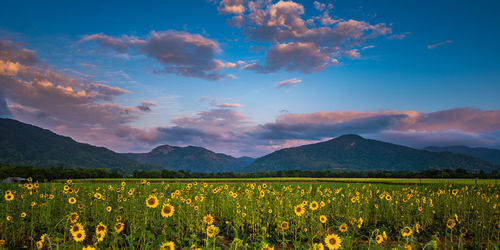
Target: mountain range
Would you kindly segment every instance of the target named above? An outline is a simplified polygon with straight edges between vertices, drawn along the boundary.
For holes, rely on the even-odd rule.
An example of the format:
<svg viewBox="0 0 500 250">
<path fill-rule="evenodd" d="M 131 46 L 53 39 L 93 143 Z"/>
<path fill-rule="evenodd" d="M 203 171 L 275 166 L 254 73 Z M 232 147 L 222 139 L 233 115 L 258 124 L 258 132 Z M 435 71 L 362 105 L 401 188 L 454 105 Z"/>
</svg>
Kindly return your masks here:
<svg viewBox="0 0 500 250">
<path fill-rule="evenodd" d="M 500 166 L 493 156 L 495 151 L 490 152 L 484 149 L 476 150 L 472 149 L 458 152 L 432 152 L 436 151 L 451 151 L 451 149 L 433 147 L 422 150 L 374 140 L 366 139 L 356 135 L 345 135 L 323 142 L 279 150 L 257 159 L 246 157 L 236 158 L 226 154 L 216 153 L 204 148 L 192 146 L 182 147 L 165 145 L 159 146 L 146 153 L 118 153 L 103 147 L 99 147 L 77 142 L 70 138 L 56 134 L 48 130 L 14 120 L 0 118 L 0 165 L 20 165 L 44 167 L 55 166 L 61 166 L 67 168 L 101 168 L 124 173 L 130 173 L 134 170 L 179 170 L 204 173 L 219 172 L 258 172 L 288 170 L 326 170 L 339 171 L 362 170 L 407 170 L 416 171 L 428 169 L 453 169 L 462 168 L 469 171 L 483 170 L 487 172 L 499 170 Z M 475 155 L 470 157 L 472 151 Z"/>
<path fill-rule="evenodd" d="M 470 148 L 472 147 L 462 146 L 452 146 L 444 147 L 430 146 L 423 149 L 434 152 L 449 152 L 461 154 L 468 155 L 487 160 L 500 164 L 500 150 L 496 149 L 480 147 Z"/>
</svg>

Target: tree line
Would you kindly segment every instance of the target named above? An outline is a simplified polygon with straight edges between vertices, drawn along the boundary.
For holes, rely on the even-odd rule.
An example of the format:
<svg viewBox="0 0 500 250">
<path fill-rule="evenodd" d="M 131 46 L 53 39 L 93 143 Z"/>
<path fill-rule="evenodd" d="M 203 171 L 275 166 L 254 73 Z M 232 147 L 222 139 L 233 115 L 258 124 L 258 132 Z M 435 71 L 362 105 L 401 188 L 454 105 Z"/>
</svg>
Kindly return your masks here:
<svg viewBox="0 0 500 250">
<path fill-rule="evenodd" d="M 194 173 L 187 171 L 174 171 L 170 170 L 152 171 L 144 171 L 136 170 L 129 174 L 120 173 L 116 170 L 111 172 L 105 169 L 66 169 L 62 167 L 56 167 L 44 168 L 25 166 L 0 166 L 0 179 L 4 179 L 8 177 L 31 177 L 35 180 L 42 182 L 57 179 L 110 178 L 125 178 L 129 177 L 138 178 L 256 178 L 279 177 L 333 178 L 435 178 L 470 178 L 493 179 L 500 178 L 500 172 L 485 173 L 484 171 L 473 173 L 460 168 L 455 170 L 447 169 L 435 169 L 419 171 L 332 171 L 328 170 L 322 171 L 304 171 L 296 170 L 248 173 L 225 172 L 221 173 Z"/>
</svg>

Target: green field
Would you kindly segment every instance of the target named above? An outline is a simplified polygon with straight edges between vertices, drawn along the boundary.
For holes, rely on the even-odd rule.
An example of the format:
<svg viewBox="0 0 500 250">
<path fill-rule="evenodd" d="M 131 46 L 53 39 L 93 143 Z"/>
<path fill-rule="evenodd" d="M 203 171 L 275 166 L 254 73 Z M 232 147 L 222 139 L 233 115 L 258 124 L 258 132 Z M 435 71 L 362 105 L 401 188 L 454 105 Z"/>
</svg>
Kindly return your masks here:
<svg viewBox="0 0 500 250">
<path fill-rule="evenodd" d="M 186 178 L 180 179 L 158 178 L 149 178 L 148 181 L 155 183 L 159 183 L 163 182 L 168 183 L 187 183 L 196 181 L 201 182 L 219 183 L 252 182 L 266 182 L 279 183 L 284 182 L 291 183 L 295 182 L 302 183 L 327 182 L 338 183 L 366 183 L 389 184 L 465 184 L 469 185 L 480 184 L 497 184 L 498 180 L 496 179 L 418 179 L 396 178 L 319 178 L 285 177 L 283 178 L 279 177 L 271 178 Z M 106 178 L 100 179 L 83 179 L 73 180 L 77 183 L 113 183 L 125 181 L 132 183 L 140 183 L 141 179 L 139 178 L 128 178 L 124 179 L 118 178 L 112 179 Z M 63 183 L 67 180 L 54 180 L 53 182 Z"/>
<path fill-rule="evenodd" d="M 98 249 L 157 249 L 174 245 L 176 249 L 273 249 L 323 249 L 389 249 L 496 249 L 500 246 L 499 189 L 493 180 L 485 180 L 488 184 L 473 185 L 475 180 L 454 180 L 422 179 L 422 186 L 419 179 L 350 179 L 276 178 L 258 179 L 147 179 L 91 179 L 54 182 L 50 183 L 17 185 L 0 184 L 0 190 L 5 196 L 0 202 L 0 244 L 9 249 L 31 248 L 56 249 L 81 249 L 86 246 Z"/>
</svg>

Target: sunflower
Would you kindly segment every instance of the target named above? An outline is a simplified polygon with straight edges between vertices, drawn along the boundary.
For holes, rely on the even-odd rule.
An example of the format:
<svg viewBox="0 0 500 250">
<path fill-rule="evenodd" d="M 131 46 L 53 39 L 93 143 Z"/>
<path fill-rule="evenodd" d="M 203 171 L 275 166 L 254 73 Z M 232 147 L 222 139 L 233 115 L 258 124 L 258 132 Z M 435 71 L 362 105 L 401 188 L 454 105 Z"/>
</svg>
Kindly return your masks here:
<svg viewBox="0 0 500 250">
<path fill-rule="evenodd" d="M 37 249 L 42 249 L 43 247 L 43 242 L 41 241 L 37 241 L 36 244 Z"/>
<path fill-rule="evenodd" d="M 324 250 L 324 245 L 321 243 L 314 243 L 313 246 L 313 250 Z"/>
<path fill-rule="evenodd" d="M 452 193 L 455 197 L 457 195 L 459 190 L 457 189 L 453 189 L 452 192 Z"/>
<path fill-rule="evenodd" d="M 87 247 L 83 247 L 82 250 L 95 250 L 97 249 L 91 246 L 86 245 L 88 246 Z"/>
<path fill-rule="evenodd" d="M 104 233 L 96 232 L 97 243 L 98 242 L 102 242 L 105 236 L 105 235 Z"/>
<path fill-rule="evenodd" d="M 209 226 L 208 226 L 206 230 L 207 236 L 211 238 L 215 236 L 214 235 L 216 234 L 217 227 L 213 226 L 215 225 L 211 225 Z"/>
<path fill-rule="evenodd" d="M 330 249 L 339 249 L 341 246 L 341 239 L 338 235 L 334 234 L 330 234 L 326 236 L 324 240 L 325 240 L 326 246 Z"/>
<path fill-rule="evenodd" d="M 76 242 L 80 242 L 84 240 L 86 236 L 85 231 L 83 230 L 81 230 L 79 231 L 74 234 L 73 233 L 73 238 Z"/>
<path fill-rule="evenodd" d="M 382 235 L 385 240 L 387 240 L 387 235 L 385 231 L 384 232 L 383 230 Z"/>
<path fill-rule="evenodd" d="M 325 222 L 326 224 L 327 218 L 327 217 L 323 215 L 321 215 L 320 218 L 320 222 L 324 224 Z"/>
<path fill-rule="evenodd" d="M 412 250 L 412 249 L 411 245 L 405 245 L 404 249 L 407 250 Z"/>
<path fill-rule="evenodd" d="M 273 250 L 274 248 L 275 247 L 270 247 L 269 244 L 265 244 L 261 249 L 262 250 Z"/>
<path fill-rule="evenodd" d="M 22 212 L 20 215 L 21 218 L 24 218 L 28 215 L 24 212 Z"/>
<path fill-rule="evenodd" d="M 300 205 L 295 206 L 294 211 L 297 216 L 302 216 L 305 212 L 305 210 L 302 204 Z"/>
<path fill-rule="evenodd" d="M 79 218 L 79 215 L 76 213 L 71 213 L 69 217 L 71 222 L 71 223 L 75 223 Z"/>
<path fill-rule="evenodd" d="M 384 237 L 381 235 L 377 235 L 375 239 L 375 241 L 378 243 L 376 244 L 380 244 L 384 241 Z"/>
<path fill-rule="evenodd" d="M 420 206 L 418 209 L 420 212 L 423 211 L 423 207 Z"/>
<path fill-rule="evenodd" d="M 79 232 L 84 230 L 82 225 L 81 223 L 77 223 L 73 225 L 70 229 L 71 234 L 74 235 Z"/>
<path fill-rule="evenodd" d="M 404 237 L 409 237 L 413 232 L 413 231 L 409 226 L 408 228 L 407 226 L 403 228 L 401 232 L 401 235 Z"/>
<path fill-rule="evenodd" d="M 123 231 L 124 227 L 124 223 L 120 222 L 119 222 L 115 224 L 114 228 L 117 233 L 119 233 Z"/>
<path fill-rule="evenodd" d="M 14 195 L 10 193 L 6 193 L 5 196 L 5 200 L 8 201 L 12 201 L 14 199 Z"/>
<path fill-rule="evenodd" d="M 43 234 L 40 238 L 40 240 L 42 243 L 45 242 L 45 238 L 49 235 L 47 234 Z"/>
<path fill-rule="evenodd" d="M 280 226 L 283 231 L 290 229 L 289 228 L 289 223 L 285 221 L 283 221 Z"/>
<path fill-rule="evenodd" d="M 363 219 L 360 217 L 358 221 L 358 225 L 357 223 L 358 228 L 362 228 L 361 227 L 363 223 Z"/>
<path fill-rule="evenodd" d="M 11 221 L 12 219 L 12 217 L 11 216 L 7 216 L 6 219 L 7 221 Z"/>
<path fill-rule="evenodd" d="M 101 221 L 96 227 L 96 232 L 105 234 L 107 232 L 107 228 Z"/>
<path fill-rule="evenodd" d="M 76 198 L 72 197 L 71 196 L 68 200 L 69 204 L 75 204 L 76 202 Z"/>
<path fill-rule="evenodd" d="M 94 196 L 96 199 L 101 199 L 102 198 L 102 194 L 100 193 L 95 193 Z"/>
<path fill-rule="evenodd" d="M 162 208 L 161 213 L 162 217 L 167 217 L 167 218 L 172 216 L 174 212 L 174 207 L 169 204 L 164 204 Z"/>
<path fill-rule="evenodd" d="M 209 214 L 203 217 L 203 222 L 206 224 L 210 225 L 212 224 L 214 220 L 212 216 Z"/>
<path fill-rule="evenodd" d="M 156 208 L 158 205 L 159 204 L 158 199 L 155 195 L 150 195 L 146 200 L 146 205 L 151 208 Z"/>
<path fill-rule="evenodd" d="M 452 229 L 454 228 L 456 224 L 455 220 L 451 219 L 449 219 L 446 224 L 447 228 Z"/>
<path fill-rule="evenodd" d="M 391 201 L 392 199 L 391 195 L 387 194 L 386 194 L 385 198 L 387 201 Z"/>
<path fill-rule="evenodd" d="M 314 202 L 311 202 L 310 206 L 309 206 L 312 211 L 313 209 L 313 211 L 318 209 L 319 206 L 317 202 L 316 201 L 312 201 Z"/>
<path fill-rule="evenodd" d="M 175 249 L 175 245 L 174 242 L 170 241 L 171 242 L 165 242 L 161 244 L 160 249 L 163 250 L 173 250 Z"/>
<path fill-rule="evenodd" d="M 347 225 L 348 224 L 343 223 L 345 224 L 343 224 L 339 226 L 339 230 L 342 232 L 346 232 L 348 228 Z"/>
</svg>

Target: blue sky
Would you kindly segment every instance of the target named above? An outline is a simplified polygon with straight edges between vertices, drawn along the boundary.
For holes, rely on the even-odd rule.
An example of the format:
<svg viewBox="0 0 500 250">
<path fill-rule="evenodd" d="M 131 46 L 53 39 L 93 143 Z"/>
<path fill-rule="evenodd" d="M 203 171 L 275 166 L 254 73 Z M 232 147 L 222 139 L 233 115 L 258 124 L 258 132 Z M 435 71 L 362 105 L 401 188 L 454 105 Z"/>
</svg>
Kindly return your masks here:
<svg viewBox="0 0 500 250">
<path fill-rule="evenodd" d="M 417 147 L 462 144 L 473 146 L 499 147 L 500 114 L 500 66 L 497 46 L 500 3 L 493 1 L 266 1 L 225 0 L 221 1 L 155 1 L 144 3 L 133 1 L 12 1 L 4 3 L 0 13 L 0 50 L 0 89 L 8 106 L 4 115 L 53 130 L 81 141 L 108 147 L 119 152 L 146 151 L 159 144 L 197 145 L 228 154 L 259 156 L 277 149 L 325 140 L 346 133 L 357 133 L 368 137 Z M 37 62 L 25 60 L 27 55 L 35 57 Z"/>
</svg>

